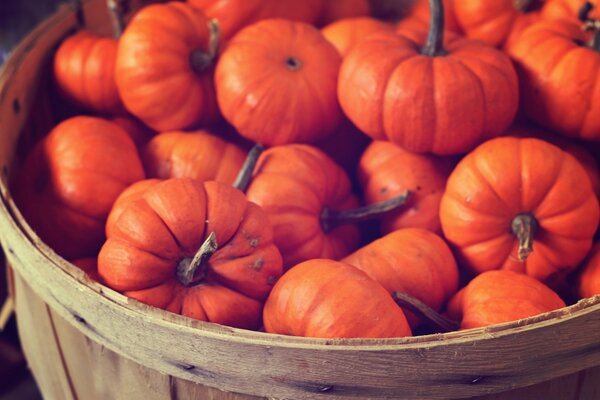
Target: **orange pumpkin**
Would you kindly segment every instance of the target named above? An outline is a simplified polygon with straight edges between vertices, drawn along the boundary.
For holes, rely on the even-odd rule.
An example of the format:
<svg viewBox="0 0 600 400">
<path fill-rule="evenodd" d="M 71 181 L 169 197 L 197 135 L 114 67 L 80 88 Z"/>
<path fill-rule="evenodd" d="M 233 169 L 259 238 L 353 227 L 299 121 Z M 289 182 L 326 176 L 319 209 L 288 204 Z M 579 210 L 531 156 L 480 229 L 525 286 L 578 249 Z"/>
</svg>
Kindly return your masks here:
<svg viewBox="0 0 600 400">
<path fill-rule="evenodd" d="M 580 25 L 569 21 L 542 21 L 532 25 L 522 33 L 518 40 L 506 49 L 515 62 L 520 78 L 523 109 L 526 115 L 540 125 L 562 134 L 587 140 L 600 140 L 600 55 L 600 30 L 596 31 L 591 41 L 590 35 L 583 31 Z"/>
<path fill-rule="evenodd" d="M 234 144 L 226 141 L 206 131 L 196 131 L 191 133 L 179 132 L 162 133 L 151 140 L 146 146 L 143 152 L 143 162 L 148 177 L 163 179 L 178 177 L 187 177 L 205 181 L 214 180 L 225 183 L 233 183 L 246 158 L 246 151 Z"/>
<path fill-rule="evenodd" d="M 577 284 L 577 292 L 580 298 L 585 298 L 600 295 L 600 244 L 596 244 L 588 256 L 581 271 L 578 275 Z"/>
<path fill-rule="evenodd" d="M 545 285 L 532 277 L 510 271 L 487 271 L 477 276 L 464 288 L 459 291 L 451 300 L 448 305 L 448 313 L 451 318 L 461 321 L 461 329 L 469 329 L 518 320 L 565 307 L 564 301 L 553 291 Z"/>
<path fill-rule="evenodd" d="M 119 42 L 116 65 L 116 83 L 122 99 L 127 109 L 147 125 L 157 131 L 178 130 L 212 122 L 216 119 L 218 112 L 214 90 L 213 68 L 218 40 L 218 30 L 215 23 L 211 23 L 203 13 L 186 4 L 177 2 L 171 2 L 163 4 L 154 4 L 141 9 L 130 22 Z"/>
<path fill-rule="evenodd" d="M 546 0 L 541 12 L 544 19 L 550 20 L 551 19 L 565 19 L 577 22 L 579 13 L 582 8 L 587 3 L 594 5 L 595 9 L 591 12 L 590 17 L 594 19 L 600 19 L 600 11 L 599 4 L 597 0 L 588 1 L 584 0 Z"/>
<path fill-rule="evenodd" d="M 498 0 L 490 1 L 468 0 L 453 1 L 453 7 L 457 22 L 461 29 L 468 38 L 477 39 L 493 46 L 501 46 L 509 36 L 515 24 L 521 26 L 529 22 L 533 18 L 537 18 L 529 16 L 537 14 L 542 5 L 542 1 L 536 0 Z"/>
<path fill-rule="evenodd" d="M 305 0 L 301 1 L 291 0 L 187 0 L 189 4 L 204 11 L 208 17 L 217 19 L 220 25 L 223 39 L 227 40 L 234 36 L 238 31 L 245 27 L 261 20 L 273 18 L 280 18 L 312 24 L 316 22 L 322 11 L 322 0 Z"/>
<path fill-rule="evenodd" d="M 362 40 L 370 34 L 381 31 L 387 31 L 392 32 L 393 26 L 385 22 L 368 17 L 353 18 L 343 19 L 332 23 L 324 27 L 321 31 L 323 35 L 338 51 L 343 58 L 355 44 Z"/>
<path fill-rule="evenodd" d="M 243 30 L 233 38 L 221 56 L 216 68 L 216 86 L 219 105 L 224 116 L 237 130 L 241 135 L 255 142 L 270 145 L 277 145 L 299 142 L 315 142 L 333 132 L 339 126 L 341 115 L 336 94 L 338 72 L 341 58 L 337 51 L 321 34 L 317 29 L 307 24 L 277 19 L 259 22 Z"/>
<path fill-rule="evenodd" d="M 370 13 L 370 7 L 369 0 L 323 0 L 322 8 L 318 24 L 321 26 L 329 24 L 339 20 L 360 17 L 367 17 Z"/>
<path fill-rule="evenodd" d="M 133 184 L 126 188 L 116 199 L 111 209 L 106 222 L 105 229 L 106 237 L 109 237 L 114 228 L 121 213 L 125 210 L 129 203 L 141 199 L 147 190 L 151 187 L 161 182 L 159 179 L 144 179 Z"/>
<path fill-rule="evenodd" d="M 399 35 L 379 33 L 372 35 L 356 45 L 343 60 L 339 77 L 338 95 L 343 111 L 357 127 L 376 140 L 389 140 L 413 152 L 431 152 L 437 154 L 456 154 L 468 151 L 485 139 L 504 132 L 512 122 L 517 110 L 518 96 L 517 76 L 509 59 L 501 52 L 478 41 L 458 39 L 443 46 L 443 12 L 440 0 L 432 0 L 435 7 L 427 43 L 423 46 Z"/>
<path fill-rule="evenodd" d="M 381 238 L 365 246 L 341 260 L 359 269 L 378 282 L 391 294 L 398 292 L 408 294 L 420 300 L 434 310 L 439 311 L 445 303 L 458 289 L 458 283 L 459 275 L 457 266 L 451 251 L 442 238 L 432 232 L 421 229 L 400 229 Z M 422 322 L 410 312 L 404 310 L 413 330 Z"/>
<path fill-rule="evenodd" d="M 56 126 L 35 148 L 27 158 L 18 178 L 15 195 L 19 208 L 30 225 L 44 241 L 60 255 L 68 259 L 74 259 L 96 255 L 104 239 L 104 224 L 115 199 L 129 185 L 144 178 L 144 173 L 135 145 L 124 130 L 111 122 L 98 118 L 80 116 L 71 118 Z"/>
<path fill-rule="evenodd" d="M 539 139 L 506 137 L 491 140 L 481 145 L 462 160 L 450 176 L 440 206 L 440 217 L 444 235 L 455 247 L 459 262 L 477 273 L 497 269 L 506 269 L 523 273 L 551 284 L 559 283 L 564 274 L 574 269 L 591 249 L 593 236 L 597 228 L 600 215 L 598 203 L 584 169 L 574 157 L 555 146 Z"/>
<path fill-rule="evenodd" d="M 367 147 L 360 160 L 358 170 L 359 181 L 367 204 L 375 204 L 392 198 L 408 190 L 413 194 L 405 206 L 400 210 L 381 220 L 381 232 L 389 233 L 399 229 L 412 227 L 425 229 L 435 232 L 441 232 L 439 217 L 439 206 L 446 184 L 447 179 L 456 163 L 452 158 L 415 154 L 389 142 L 379 141 L 374 141 Z"/>
<path fill-rule="evenodd" d="M 135 144 L 138 149 L 142 149 L 151 138 L 157 134 L 138 120 L 132 117 L 119 116 L 111 119 L 111 123 L 112 122 L 118 125 L 126 131 L 129 135 Z"/>
<path fill-rule="evenodd" d="M 257 329 L 260 325 L 263 302 L 281 273 L 281 255 L 273 243 L 272 229 L 266 216 L 259 206 L 249 202 L 239 190 L 219 182 L 201 182 L 186 178 L 175 178 L 146 186 L 145 191 L 134 194 L 119 210 L 119 214 L 108 233 L 108 237 L 99 254 L 98 263 L 99 274 L 107 285 L 145 303 L 193 318 L 248 329 Z"/>
<path fill-rule="evenodd" d="M 384 288 L 361 271 L 344 263 L 328 260 L 316 260 L 305 261 L 284 274 L 274 287 L 265 305 L 263 319 L 266 332 L 297 336 L 328 338 L 378 338 L 411 336 L 411 330 L 404 314 Z"/>
</svg>

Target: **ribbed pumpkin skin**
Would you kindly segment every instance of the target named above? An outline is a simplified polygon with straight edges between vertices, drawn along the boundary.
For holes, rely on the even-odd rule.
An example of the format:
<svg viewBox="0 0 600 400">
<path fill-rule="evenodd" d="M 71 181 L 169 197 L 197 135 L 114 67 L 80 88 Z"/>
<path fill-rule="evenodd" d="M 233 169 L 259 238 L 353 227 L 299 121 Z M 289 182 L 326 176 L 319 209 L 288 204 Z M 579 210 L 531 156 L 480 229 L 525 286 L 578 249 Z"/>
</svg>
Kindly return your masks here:
<svg viewBox="0 0 600 400">
<path fill-rule="evenodd" d="M 318 22 L 320 26 L 326 25 L 340 20 L 368 16 L 370 12 L 370 7 L 369 0 L 323 0 L 322 10 Z"/>
<path fill-rule="evenodd" d="M 584 169 L 574 157 L 555 146 L 541 140 L 528 138 L 522 139 L 508 137 L 491 140 L 481 145 L 461 161 L 449 177 L 447 187 L 441 202 L 440 217 L 443 231 L 448 241 L 454 245 L 459 262 L 475 273 L 498 269 L 506 269 L 523 273 L 543 281 L 551 281 L 572 270 L 581 262 L 592 246 L 592 239 L 597 227 L 600 213 L 598 203 Z M 513 218 L 522 213 L 529 213 L 534 216 L 538 224 L 533 243 L 533 251 L 523 263 L 517 256 L 518 241 L 511 231 Z"/>
<path fill-rule="evenodd" d="M 60 255 L 68 260 L 96 255 L 104 239 L 104 224 L 114 201 L 127 186 L 144 178 L 144 172 L 135 145 L 124 130 L 112 123 L 103 119 L 83 116 L 68 119 L 56 126 L 35 148 L 27 158 L 18 178 L 15 195 L 19 208 L 30 225 L 43 240 Z"/>
<path fill-rule="evenodd" d="M 452 253 L 447 245 L 441 237 L 429 231 L 421 229 L 400 229 L 381 238 L 365 246 L 341 260 L 359 269 L 378 282 L 390 293 L 399 292 L 408 294 L 420 300 L 438 312 L 445 303 L 458 289 L 458 269 Z M 404 310 L 412 328 L 418 327 L 420 321 L 415 315 Z"/>
<path fill-rule="evenodd" d="M 143 152 L 142 160 L 148 177 L 163 179 L 179 177 L 186 177 L 204 181 L 214 180 L 219 182 L 232 184 L 240 170 L 246 157 L 246 152 L 240 147 L 206 131 L 195 131 L 193 132 L 169 132 L 158 135 L 147 144 Z"/>
<path fill-rule="evenodd" d="M 289 268 L 303 261 L 316 258 L 340 259 L 358 247 L 359 231 L 355 225 L 343 225 L 326 232 L 322 228 L 320 217 L 326 207 L 335 210 L 349 209 L 358 206 L 358 201 L 351 192 L 350 182 L 345 172 L 320 150 L 309 145 L 288 145 L 271 148 L 262 154 L 255 169 L 253 178 L 246 192 L 249 200 L 261 206 L 268 215 L 274 230 L 274 241 L 282 253 L 285 268 Z"/>
<path fill-rule="evenodd" d="M 576 41 L 587 42 L 591 37 L 581 29 L 581 25 L 567 21 L 542 21 L 530 26 L 507 51 L 513 59 L 518 70 L 521 84 L 523 109 L 526 115 L 540 125 L 565 135 L 588 140 L 600 140 L 600 57 L 600 53 L 584 46 L 580 46 Z"/>
<path fill-rule="evenodd" d="M 79 31 L 62 42 L 54 57 L 54 76 L 58 89 L 69 101 L 86 110 L 106 115 L 111 115 L 125 112 L 118 92 L 115 80 L 115 66 L 117 50 L 117 40 L 106 37 L 101 37 L 85 31 Z"/>
<path fill-rule="evenodd" d="M 461 322 L 461 329 L 469 329 L 518 320 L 565 307 L 564 301 L 553 291 L 544 284 L 529 276 L 509 271 L 487 271 L 476 277 L 464 288 L 459 291 L 451 300 L 448 305 L 448 312 L 450 317 Z"/>
<path fill-rule="evenodd" d="M 242 30 L 230 42 L 221 56 L 216 69 L 216 86 L 219 105 L 224 116 L 237 130 L 241 135 L 255 142 L 270 145 L 279 145 L 291 143 L 308 143 L 315 142 L 332 133 L 339 125 L 342 116 L 337 99 L 337 79 L 341 58 L 336 50 L 317 29 L 307 24 L 279 19 L 272 19 L 259 22 Z M 287 64 L 297 62 L 295 67 Z"/>
<path fill-rule="evenodd" d="M 389 233 L 401 228 L 420 228 L 429 230 L 437 233 L 441 232 L 439 217 L 439 205 L 446 186 L 446 182 L 455 164 L 454 159 L 429 155 L 422 155 L 410 152 L 392 143 L 383 141 L 373 141 L 367 148 L 361 157 L 358 168 L 358 175 L 365 200 L 367 204 L 376 204 L 392 198 L 408 190 L 412 193 L 408 203 L 399 210 L 381 220 L 381 229 L 383 233 Z"/>
<path fill-rule="evenodd" d="M 578 20 L 578 12 L 585 3 L 587 1 L 595 5 L 595 7 L 590 14 L 590 18 L 595 19 L 600 19 L 600 4 L 596 0 L 546 0 L 543 8 L 542 9 L 542 14 L 544 19 L 565 19 L 577 22 Z"/>
<path fill-rule="evenodd" d="M 281 255 L 272 242 L 272 229 L 263 211 L 256 205 L 247 201 L 243 193 L 232 187 L 218 182 L 201 182 L 186 178 L 175 178 L 147 186 L 144 192 L 137 191 L 129 200 L 124 202 L 103 246 L 98 259 L 99 274 L 107 285 L 145 303 L 193 318 L 242 328 L 257 329 L 261 321 L 262 304 L 281 273 Z M 195 285 L 187 287 L 179 282 L 176 271 L 181 262 L 194 256 L 202 244 L 213 231 L 216 235 L 217 250 L 203 264 L 206 275 Z"/>
<path fill-rule="evenodd" d="M 510 60 L 499 51 L 477 41 L 458 39 L 445 44 L 446 56 L 431 57 L 421 54 L 422 43 L 418 44 L 400 35 L 377 33 L 357 44 L 343 60 L 339 76 L 338 95 L 342 109 L 351 121 L 361 130 L 376 140 L 388 140 L 410 151 L 419 153 L 430 152 L 441 155 L 464 153 L 470 150 L 485 139 L 500 134 L 510 126 L 517 111 L 518 95 L 518 80 Z"/>
<path fill-rule="evenodd" d="M 580 298 L 585 298 L 600 295 L 600 245 L 596 244 L 588 256 L 580 273 L 579 274 L 577 282 L 577 293 Z"/>
<path fill-rule="evenodd" d="M 369 17 L 359 17 L 340 20 L 332 23 L 324 27 L 321 31 L 324 37 L 333 45 L 334 45 L 343 58 L 355 44 L 362 40 L 370 34 L 380 31 L 385 31 L 392 32 L 394 28 L 391 24 Z"/>
<path fill-rule="evenodd" d="M 327 338 L 378 338 L 411 336 L 411 331 L 404 314 L 384 288 L 361 271 L 347 264 L 329 260 L 315 259 L 299 264 L 284 274 L 273 289 L 265 305 L 263 319 L 266 332 L 296 336 Z"/>
<path fill-rule="evenodd" d="M 312 24 L 316 22 L 322 11 L 322 0 L 304 0 L 300 1 L 294 0 L 186 0 L 189 4 L 204 11 L 209 18 L 215 18 L 219 21 L 223 39 L 227 40 L 231 38 L 240 30 L 249 25 L 265 19 L 280 18 Z"/>
<path fill-rule="evenodd" d="M 116 81 L 119 92 L 127 109 L 150 127 L 158 131 L 165 131 L 189 128 L 198 125 L 205 125 L 216 120 L 218 113 L 213 78 L 213 68 L 208 68 L 200 73 L 193 69 L 190 59 L 192 52 L 196 50 L 208 51 L 209 38 L 208 19 L 202 12 L 182 3 L 171 2 L 163 4 L 154 4 L 141 9 L 129 23 L 119 42 L 116 67 Z"/>
</svg>

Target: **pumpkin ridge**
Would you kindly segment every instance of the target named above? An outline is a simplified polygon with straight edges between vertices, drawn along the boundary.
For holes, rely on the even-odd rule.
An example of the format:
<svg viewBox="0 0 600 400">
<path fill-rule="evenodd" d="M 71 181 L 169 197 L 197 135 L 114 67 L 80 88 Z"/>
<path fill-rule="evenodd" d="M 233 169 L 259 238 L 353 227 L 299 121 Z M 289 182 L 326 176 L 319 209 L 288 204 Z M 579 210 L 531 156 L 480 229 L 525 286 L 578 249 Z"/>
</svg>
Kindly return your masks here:
<svg viewBox="0 0 600 400">
<path fill-rule="evenodd" d="M 510 77 L 506 71 L 496 65 L 489 62 L 483 58 L 479 58 L 473 57 L 470 53 L 470 45 L 469 48 L 469 52 L 464 52 L 464 55 L 462 51 L 464 47 L 456 49 L 452 53 L 453 59 L 459 58 L 463 63 L 463 58 L 468 60 L 468 62 L 474 61 L 486 66 L 487 67 L 496 71 L 505 79 L 507 83 L 510 82 Z M 512 62 L 509 58 L 509 62 L 512 63 Z"/>
<path fill-rule="evenodd" d="M 513 212 L 512 209 L 502 196 L 501 197 L 492 183 L 488 181 L 487 177 L 480 171 L 478 163 L 480 157 L 475 157 L 470 160 L 471 162 L 471 166 L 470 170 L 477 176 L 479 183 L 484 185 L 488 190 L 504 207 L 504 211 L 503 215 L 507 215 L 512 216 Z M 521 185 L 516 185 L 517 187 L 521 187 Z"/>
<path fill-rule="evenodd" d="M 581 211 L 577 210 L 590 202 L 594 202 L 595 199 L 591 198 L 584 198 L 584 201 L 578 204 L 571 209 L 547 217 L 539 218 L 538 220 L 541 228 L 548 232 L 552 233 L 553 236 L 558 236 L 562 237 L 566 239 L 580 239 L 585 237 L 589 237 L 589 235 L 583 235 L 581 238 L 577 236 L 573 236 L 572 234 L 567 235 L 561 232 L 556 232 L 553 230 L 547 228 L 543 224 L 547 224 L 549 220 L 556 218 L 565 218 L 565 216 L 574 213 L 578 213 Z"/>
<path fill-rule="evenodd" d="M 466 258 L 471 259 L 471 257 L 469 249 L 479 246 L 483 246 L 487 247 L 489 243 L 496 241 L 500 242 L 506 241 L 506 251 L 503 251 L 502 257 L 498 257 L 493 264 L 486 264 L 484 270 L 481 266 L 477 266 L 475 272 L 481 272 L 493 270 L 504 269 L 504 265 L 508 262 L 512 261 L 512 253 L 515 248 L 515 238 L 507 233 L 507 235 L 501 235 L 493 239 L 482 241 L 466 246 L 461 245 L 460 252 L 460 257 L 464 259 Z"/>
<path fill-rule="evenodd" d="M 600 60 L 596 66 L 596 71 L 594 75 L 597 77 L 595 81 L 593 86 L 592 86 L 588 96 L 586 96 L 587 102 L 586 108 L 582 120 L 581 124 L 577 132 L 583 132 L 585 127 L 586 127 L 589 119 L 594 115 L 592 112 L 592 103 L 590 99 L 592 99 L 594 93 L 597 93 L 598 85 L 600 85 L 600 70 Z"/>
<path fill-rule="evenodd" d="M 90 55 L 94 49 L 94 42 L 92 38 L 87 38 L 87 46 L 83 49 L 78 52 L 79 56 L 78 71 L 87 71 L 86 66 L 89 61 L 90 63 Z M 86 100 L 90 98 L 88 89 L 86 83 L 88 83 L 89 79 L 87 79 L 87 73 L 76 73 L 71 76 L 78 76 L 79 78 L 78 86 L 82 88 L 82 92 Z M 92 83 L 96 83 L 95 81 Z"/>
</svg>

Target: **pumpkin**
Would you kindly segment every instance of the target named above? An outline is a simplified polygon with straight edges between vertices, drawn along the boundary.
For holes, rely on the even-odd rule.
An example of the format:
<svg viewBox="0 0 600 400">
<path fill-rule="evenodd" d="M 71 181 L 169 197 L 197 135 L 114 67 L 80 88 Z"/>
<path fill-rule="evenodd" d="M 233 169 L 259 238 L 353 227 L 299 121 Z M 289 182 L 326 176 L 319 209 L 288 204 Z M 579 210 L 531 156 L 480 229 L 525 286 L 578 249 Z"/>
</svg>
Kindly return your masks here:
<svg viewBox="0 0 600 400">
<path fill-rule="evenodd" d="M 544 284 L 529 276 L 511 271 L 486 271 L 476 277 L 464 288 L 459 291 L 451 300 L 448 305 L 448 315 L 452 318 L 461 321 L 461 329 L 469 329 L 518 320 L 565 307 L 565 303 L 557 294 Z"/>
<path fill-rule="evenodd" d="M 297 336 L 325 338 L 378 338 L 411 336 L 411 330 L 404 314 L 384 288 L 361 271 L 347 264 L 330 260 L 316 259 L 299 264 L 284 274 L 276 284 L 265 305 L 263 317 L 265 332 Z"/>
<path fill-rule="evenodd" d="M 445 237 L 454 245 L 460 263 L 476 273 L 498 269 L 505 269 L 523 273 L 553 285 L 560 283 L 563 275 L 573 270 L 584 258 L 592 246 L 592 239 L 597 228 L 600 214 L 598 203 L 584 169 L 574 157 L 557 147 L 539 139 L 505 137 L 493 139 L 483 144 L 462 159 L 450 176 L 440 206 L 440 220 Z"/>
<path fill-rule="evenodd" d="M 378 282 L 391 294 L 398 292 L 408 294 L 420 300 L 434 310 L 439 311 L 445 303 L 458 289 L 458 283 L 459 275 L 457 266 L 451 251 L 443 239 L 437 235 L 427 230 L 410 228 L 398 230 L 370 243 L 341 260 L 359 269 Z M 406 309 L 405 313 L 412 328 L 416 328 L 422 322 Z"/>
<path fill-rule="evenodd" d="M 520 78 L 523 110 L 527 117 L 544 127 L 562 134 L 587 140 L 600 140 L 600 86 L 598 82 L 600 78 L 600 29 L 596 30 L 590 41 L 590 35 L 582 30 L 579 24 L 564 20 L 542 21 L 532 25 L 522 33 L 518 40 L 508 47 L 507 51 L 515 62 Z"/>
<path fill-rule="evenodd" d="M 214 180 L 225 183 L 232 184 L 246 157 L 246 152 L 240 147 L 206 131 L 196 131 L 191 133 L 179 132 L 169 132 L 158 135 L 147 144 L 143 152 L 143 162 L 148 177 L 163 179 L 178 177 L 187 177 L 205 181 Z"/>
<path fill-rule="evenodd" d="M 336 21 L 341 20 L 359 17 L 367 17 L 370 13 L 370 7 L 369 0 L 323 0 L 322 8 L 318 24 L 321 26 L 330 24 Z"/>
<path fill-rule="evenodd" d="M 546 0 L 544 6 L 541 11 L 543 18 L 548 20 L 555 19 L 565 19 L 577 22 L 579 13 L 582 8 L 587 3 L 595 6 L 595 9 L 590 13 L 590 18 L 595 19 L 600 19 L 600 7 L 599 9 L 597 0 L 590 1 L 582 0 Z"/>
<path fill-rule="evenodd" d="M 580 298 L 585 298 L 600 295 L 600 244 L 596 244 L 586 259 L 582 269 L 578 274 L 577 285 L 577 292 Z"/>
<path fill-rule="evenodd" d="M 410 152 L 390 142 L 378 141 L 373 141 L 367 148 L 360 159 L 358 170 L 358 176 L 366 204 L 375 204 L 392 198 L 406 191 L 413 193 L 406 205 L 400 210 L 381 220 L 381 232 L 389 233 L 399 229 L 412 227 L 425 229 L 435 232 L 441 232 L 439 217 L 439 205 L 445 189 L 447 179 L 456 163 L 450 158 L 431 155 L 422 155 Z"/>
<path fill-rule="evenodd" d="M 324 27 L 321 31 L 323 35 L 338 51 L 343 58 L 354 45 L 372 33 L 380 31 L 393 31 L 393 26 L 387 23 L 370 17 L 353 18 L 343 19 L 332 23 Z"/>
<path fill-rule="evenodd" d="M 332 133 L 342 120 L 336 93 L 338 72 L 341 58 L 337 51 L 321 34 L 317 29 L 307 24 L 277 19 L 259 22 L 240 31 L 230 42 L 221 56 L 216 68 L 216 86 L 218 101 L 223 115 L 237 130 L 242 136 L 255 142 L 267 145 L 277 145 L 299 142 L 314 142 Z"/>
<path fill-rule="evenodd" d="M 443 12 L 440 0 L 431 0 L 435 8 L 427 42 L 424 47 L 400 35 L 380 33 L 373 34 L 355 46 L 343 60 L 339 76 L 338 95 L 343 111 L 356 126 L 375 140 L 388 140 L 410 151 L 419 153 L 430 152 L 442 155 L 467 152 L 485 139 L 502 133 L 511 125 L 517 110 L 518 96 L 517 77 L 511 62 L 503 53 L 478 41 L 463 39 L 457 39 L 443 46 Z"/>
<path fill-rule="evenodd" d="M 247 201 L 243 193 L 229 185 L 214 181 L 202 182 L 186 178 L 174 178 L 149 185 L 123 203 L 98 257 L 99 274 L 108 286 L 144 303 L 193 318 L 248 329 L 257 329 L 260 325 L 262 306 L 275 282 L 281 274 L 281 255 L 273 243 L 273 233 L 267 217 L 260 207 Z"/>
<path fill-rule="evenodd" d="M 112 122 L 118 125 L 127 132 L 139 150 L 143 148 L 150 139 L 157 134 L 138 120 L 132 117 L 119 116 L 111 119 L 111 123 Z"/>
<path fill-rule="evenodd" d="M 17 204 L 27 221 L 41 239 L 60 255 L 67 259 L 75 259 L 96 255 L 104 239 L 104 225 L 114 201 L 127 186 L 144 178 L 144 173 L 135 145 L 125 131 L 118 126 L 101 118 L 78 116 L 64 121 L 58 125 L 40 142 L 28 156 L 16 182 L 15 193 Z"/>
<path fill-rule="evenodd" d="M 143 8 L 133 17 L 120 40 L 118 48 L 116 64 L 116 81 L 118 90 L 127 109 L 147 125 L 157 131 L 177 130 L 210 123 L 217 119 L 218 113 L 214 89 L 213 66 L 217 51 L 218 29 L 216 23 L 210 22 L 202 12 L 184 3 L 171 2 L 163 4 L 153 4 Z"/>
<path fill-rule="evenodd" d="M 105 229 L 106 237 L 109 237 L 114 228 L 121 213 L 125 210 L 129 203 L 141 199 L 147 190 L 151 187 L 161 182 L 159 179 L 145 179 L 136 182 L 126 188 L 116 199 L 111 209 L 106 222 Z"/>
<path fill-rule="evenodd" d="M 514 25 L 517 24 L 521 26 L 533 18 L 529 15 L 535 15 L 542 6 L 541 0 L 499 0 L 491 1 L 469 0 L 460 0 L 458 1 L 453 1 L 453 7 L 457 22 L 466 37 L 481 40 L 493 46 L 501 46 L 510 35 Z"/>
<path fill-rule="evenodd" d="M 205 12 L 208 17 L 217 19 L 220 25 L 223 39 L 227 40 L 234 36 L 241 29 L 256 22 L 266 19 L 279 18 L 308 23 L 310 24 L 315 23 L 321 14 L 322 10 L 322 0 L 305 0 L 301 1 L 289 0 L 186 0 L 189 4 Z"/>
</svg>

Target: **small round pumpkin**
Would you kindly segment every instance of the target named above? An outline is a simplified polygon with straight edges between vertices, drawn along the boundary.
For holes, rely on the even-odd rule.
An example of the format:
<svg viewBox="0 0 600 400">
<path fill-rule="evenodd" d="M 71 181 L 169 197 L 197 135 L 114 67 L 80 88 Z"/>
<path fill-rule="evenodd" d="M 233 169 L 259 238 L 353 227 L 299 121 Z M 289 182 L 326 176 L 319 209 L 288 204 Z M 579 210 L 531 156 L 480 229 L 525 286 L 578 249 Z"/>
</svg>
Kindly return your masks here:
<svg viewBox="0 0 600 400">
<path fill-rule="evenodd" d="M 179 177 L 186 177 L 204 181 L 215 180 L 220 182 L 232 184 L 243 164 L 247 154 L 242 148 L 219 137 L 207 131 L 196 131 L 194 132 L 173 132 L 163 133 L 153 138 L 146 146 L 143 152 L 142 159 L 148 177 L 163 179 Z"/>
<path fill-rule="evenodd" d="M 281 255 L 273 243 L 272 229 L 266 216 L 259 206 L 247 201 L 243 193 L 229 185 L 213 181 L 204 183 L 187 178 L 174 178 L 147 186 L 145 190 L 134 193 L 120 208 L 98 257 L 99 274 L 108 286 L 142 302 L 193 318 L 248 329 L 257 329 L 260 325 L 263 303 L 281 273 Z"/>
<path fill-rule="evenodd" d="M 363 272 L 345 263 L 328 260 L 315 259 L 299 264 L 284 274 L 274 287 L 265 305 L 263 319 L 266 332 L 296 336 L 327 338 L 378 338 L 411 336 L 411 330 L 404 314 L 386 290 L 378 283 L 370 278 Z"/>
<path fill-rule="evenodd" d="M 55 127 L 34 149 L 27 158 L 18 178 L 15 193 L 17 204 L 27 221 L 45 243 L 66 259 L 75 259 L 96 255 L 104 239 L 104 225 L 113 203 L 123 190 L 131 184 L 144 178 L 144 172 L 135 145 L 125 131 L 115 124 L 101 118 L 78 116 L 66 120 Z"/>
<path fill-rule="evenodd" d="M 600 214 L 598 202 L 585 171 L 573 156 L 553 145 L 538 139 L 505 137 L 493 139 L 483 144 L 462 159 L 450 176 L 440 206 L 440 216 L 443 232 L 448 241 L 454 245 L 460 263 L 476 273 L 498 269 L 505 269 L 523 273 L 553 285 L 558 284 L 565 274 L 575 269 L 591 248 L 593 237 L 598 225 Z"/>
<path fill-rule="evenodd" d="M 518 320 L 565 307 L 564 301 L 551 289 L 537 280 L 526 275 L 510 271 L 487 271 L 477 276 L 464 288 L 459 291 L 451 300 L 448 305 L 448 313 L 451 318 L 461 321 L 461 329 L 469 329 Z"/>
<path fill-rule="evenodd" d="M 434 310 L 439 311 L 446 302 L 458 289 L 459 272 L 453 256 L 448 246 L 442 238 L 432 232 L 422 229 L 400 229 L 370 243 L 341 260 L 359 269 L 378 282 L 391 294 L 398 292 L 410 295 L 418 299 Z M 404 310 L 412 329 L 416 328 L 421 322 L 412 312 Z"/>
<path fill-rule="evenodd" d="M 322 8 L 318 22 L 319 27 L 341 20 L 360 17 L 367 17 L 370 13 L 370 7 L 369 0 L 323 0 Z"/>
<path fill-rule="evenodd" d="M 216 87 L 219 104 L 224 117 L 234 126 L 241 135 L 255 142 L 270 145 L 303 142 L 314 142 L 332 133 L 338 126 L 341 120 L 341 113 L 336 94 L 338 72 L 341 58 L 337 51 L 317 29 L 307 24 L 279 19 L 272 19 L 259 22 L 240 31 L 230 42 L 221 56 L 216 68 Z"/>
<path fill-rule="evenodd" d="M 355 18 L 343 19 L 332 23 L 324 27 L 321 31 L 323 35 L 330 43 L 334 45 L 343 58 L 354 45 L 369 35 L 375 32 L 384 31 L 392 32 L 394 28 L 391 24 L 369 17 L 359 17 Z"/>
<path fill-rule="evenodd" d="M 578 275 L 577 282 L 577 293 L 580 298 L 585 298 L 600 295 L 600 244 L 596 244 L 586 259 L 582 268 Z"/>
<path fill-rule="evenodd" d="M 343 60 L 339 76 L 338 95 L 343 111 L 358 128 L 376 140 L 389 140 L 410 151 L 419 153 L 430 152 L 441 155 L 465 153 L 487 138 L 503 133 L 511 124 L 516 114 L 518 102 L 518 84 L 517 77 L 511 62 L 503 53 L 478 41 L 458 39 L 443 46 L 443 12 L 440 0 L 432 0 L 435 7 L 428 39 L 424 46 L 399 35 L 380 33 L 373 34 L 355 46 Z"/>
<path fill-rule="evenodd" d="M 131 20 L 119 42 L 116 64 L 116 83 L 122 99 L 127 109 L 147 125 L 157 131 L 165 131 L 182 129 L 213 122 L 218 116 L 213 77 L 213 64 L 216 57 L 218 38 L 218 28 L 202 12 L 184 3 L 170 2 L 163 4 L 152 4 L 140 10 Z"/>
<path fill-rule="evenodd" d="M 587 3 L 591 4 L 595 7 L 589 16 L 594 19 L 600 19 L 600 3 L 596 0 L 546 0 L 541 12 L 544 19 L 548 20 L 565 19 L 576 22 L 578 19 L 579 13 L 583 6 Z"/>
</svg>

